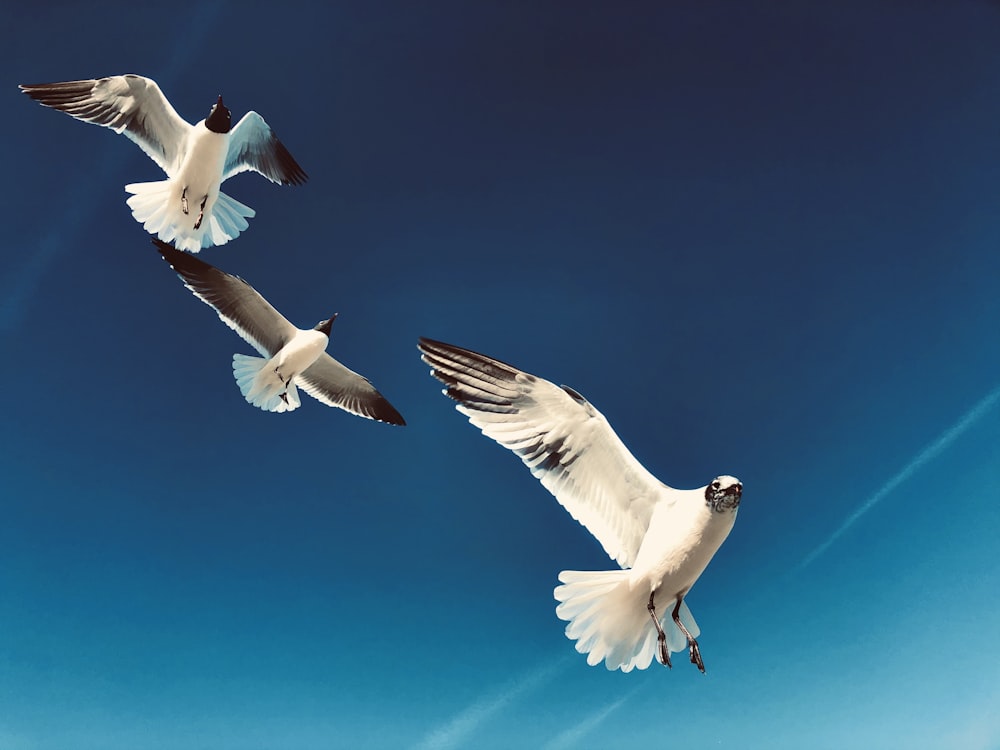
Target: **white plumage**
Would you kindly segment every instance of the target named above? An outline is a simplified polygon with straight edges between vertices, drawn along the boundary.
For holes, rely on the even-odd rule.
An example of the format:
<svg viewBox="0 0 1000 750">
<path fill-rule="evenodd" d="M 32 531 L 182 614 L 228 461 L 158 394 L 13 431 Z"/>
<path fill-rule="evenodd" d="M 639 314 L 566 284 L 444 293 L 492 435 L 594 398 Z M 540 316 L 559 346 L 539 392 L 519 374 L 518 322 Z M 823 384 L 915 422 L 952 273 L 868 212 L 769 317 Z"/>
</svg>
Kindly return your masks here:
<svg viewBox="0 0 1000 750">
<path fill-rule="evenodd" d="M 592 666 L 603 661 L 609 670 L 645 669 L 658 652 L 662 663 L 670 665 L 669 653 L 689 648 L 691 661 L 705 671 L 696 639 L 700 631 L 683 599 L 733 527 L 743 485 L 731 476 L 720 476 L 704 488 L 677 491 L 656 479 L 631 454 L 599 411 L 573 389 L 559 386 L 500 361 L 460 347 L 422 338 L 419 347 L 432 375 L 446 385 L 445 394 L 457 401 L 456 408 L 486 435 L 515 453 L 566 510 L 595 536 L 609 556 L 625 569 L 593 572 L 563 571 L 559 576 L 557 616 L 569 622 L 565 632 Z"/>
<path fill-rule="evenodd" d="M 135 75 L 120 75 L 105 78 L 20 86 L 25 93 L 45 106 L 60 110 L 78 119 L 110 128 L 134 141 L 169 176 L 166 180 L 125 185 L 134 218 L 159 239 L 191 252 L 230 241 L 248 227 L 247 219 L 255 216 L 255 211 L 220 191 L 221 183 L 238 172 L 252 170 L 279 184 L 301 184 L 308 178 L 262 117 L 251 110 L 232 128 L 230 112 L 219 96 L 208 117 L 193 126 L 179 116 L 153 80 Z"/>
</svg>

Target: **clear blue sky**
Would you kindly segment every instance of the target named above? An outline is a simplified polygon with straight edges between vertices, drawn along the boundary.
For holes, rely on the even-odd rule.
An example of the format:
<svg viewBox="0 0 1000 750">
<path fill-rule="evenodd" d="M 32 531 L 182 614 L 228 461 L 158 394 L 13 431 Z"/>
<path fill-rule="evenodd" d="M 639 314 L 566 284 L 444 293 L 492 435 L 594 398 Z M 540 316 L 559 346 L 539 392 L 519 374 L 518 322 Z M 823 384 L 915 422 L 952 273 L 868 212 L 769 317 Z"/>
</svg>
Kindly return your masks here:
<svg viewBox="0 0 1000 750">
<path fill-rule="evenodd" d="M 3 416 L 0 428 L 0 749 L 546 748 L 995 748 L 1000 745 L 1000 484 L 1000 4 L 986 0 L 801 2 L 760 0 L 659 3 L 468 2 L 206 3 L 150 9 L 132 3 L 18 4 L 0 11 L 4 183 L 0 208 L 5 240 L 0 269 Z M 476 432 L 440 393 L 414 347 L 421 334 L 489 353 L 582 392 L 605 414 L 637 457 L 669 485 L 695 488 L 726 472 L 746 485 L 736 528 L 687 599 L 700 625 L 707 676 L 686 663 L 625 675 L 587 666 L 566 638 L 551 595 L 559 570 L 608 568 L 601 547 L 557 505 L 516 459 Z M 183 117 L 200 120 L 220 92 L 235 116 L 260 111 L 311 177 L 305 187 L 279 188 L 252 174 L 231 179 L 226 191 L 258 212 L 242 237 L 201 257 L 250 281 L 293 321 L 306 326 L 337 311 L 331 353 L 370 378 L 408 420 L 403 430 L 365 421 L 308 399 L 291 415 L 264 414 L 243 402 L 230 371 L 231 353 L 251 351 L 180 285 L 125 207 L 124 183 L 160 179 L 158 168 L 126 139 L 33 104 L 15 85 L 129 72 L 156 78 Z"/>
</svg>

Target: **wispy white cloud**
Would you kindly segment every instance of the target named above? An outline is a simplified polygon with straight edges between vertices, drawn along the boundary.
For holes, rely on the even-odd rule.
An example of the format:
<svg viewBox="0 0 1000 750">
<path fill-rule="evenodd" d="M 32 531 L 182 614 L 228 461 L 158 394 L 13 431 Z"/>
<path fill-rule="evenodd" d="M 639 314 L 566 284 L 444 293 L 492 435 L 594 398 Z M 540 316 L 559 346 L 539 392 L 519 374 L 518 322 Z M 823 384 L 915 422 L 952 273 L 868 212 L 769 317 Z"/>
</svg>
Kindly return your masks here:
<svg viewBox="0 0 1000 750">
<path fill-rule="evenodd" d="M 592 732 L 627 701 L 637 691 L 634 689 L 603 708 L 581 720 L 557 735 L 543 746 L 543 750 L 566 750 L 578 744 L 581 740 Z"/>
<path fill-rule="evenodd" d="M 447 750 L 451 748 L 467 746 L 467 741 L 484 723 L 498 715 L 518 699 L 537 689 L 550 680 L 568 663 L 568 659 L 562 658 L 557 661 L 540 667 L 512 681 L 498 690 L 492 695 L 482 697 L 440 726 L 432 730 L 415 746 L 415 750 Z"/>
<path fill-rule="evenodd" d="M 810 552 L 800 563 L 799 568 L 805 567 L 826 551 L 834 543 L 859 519 L 899 486 L 910 478 L 926 464 L 937 457 L 950 446 L 964 433 L 987 414 L 1000 400 L 1000 386 L 998 386 L 922 451 L 900 471 L 891 478 L 844 521 L 825 541 Z"/>
</svg>

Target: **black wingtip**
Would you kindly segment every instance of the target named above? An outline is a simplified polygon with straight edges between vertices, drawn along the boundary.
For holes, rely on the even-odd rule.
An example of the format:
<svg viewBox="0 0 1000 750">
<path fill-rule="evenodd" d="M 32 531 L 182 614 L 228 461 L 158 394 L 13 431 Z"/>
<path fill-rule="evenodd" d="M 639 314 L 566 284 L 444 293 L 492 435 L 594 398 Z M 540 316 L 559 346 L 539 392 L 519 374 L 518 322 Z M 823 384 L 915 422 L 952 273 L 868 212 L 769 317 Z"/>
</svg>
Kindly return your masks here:
<svg viewBox="0 0 1000 750">
<path fill-rule="evenodd" d="M 173 266 L 176 261 L 180 261 L 188 254 L 183 251 L 179 250 L 172 245 L 163 241 L 156 237 L 152 237 L 151 241 L 164 259 Z"/>
<path fill-rule="evenodd" d="M 426 337 L 418 337 L 418 349 L 425 354 L 429 354 L 449 352 L 470 354 L 480 357 L 486 356 L 477 352 L 440 341 Z"/>
<path fill-rule="evenodd" d="M 151 237 L 152 243 L 164 259 L 172 265 L 171 258 L 183 253 L 171 245 L 155 237 Z"/>
<path fill-rule="evenodd" d="M 218 270 L 209 264 L 200 260 L 191 254 L 181 250 L 155 237 L 151 237 L 152 242 L 165 261 L 179 274 L 183 277 L 191 273 L 204 272 L 210 270 Z"/>
<path fill-rule="evenodd" d="M 277 152 L 278 160 L 285 172 L 285 175 L 281 181 L 283 185 L 302 185 L 308 181 L 308 175 L 297 162 L 285 146 L 275 137 L 275 148 Z"/>
<path fill-rule="evenodd" d="M 18 87 L 22 93 L 28 96 L 33 100 L 40 103 L 45 104 L 46 92 L 37 85 L 31 85 L 19 84 Z"/>
<path fill-rule="evenodd" d="M 395 408 L 383 397 L 376 407 L 376 409 L 372 416 L 377 420 L 389 424 L 399 426 L 406 426 L 405 420 Z"/>
<path fill-rule="evenodd" d="M 484 368 L 494 377 L 509 379 L 522 371 L 516 366 L 503 360 L 472 350 L 425 337 L 418 337 L 418 348 L 425 356 L 424 361 L 433 366 L 426 358 L 427 356 L 448 359 L 458 358 L 460 360 L 464 360 L 466 365 L 473 363 L 479 368 Z"/>
</svg>

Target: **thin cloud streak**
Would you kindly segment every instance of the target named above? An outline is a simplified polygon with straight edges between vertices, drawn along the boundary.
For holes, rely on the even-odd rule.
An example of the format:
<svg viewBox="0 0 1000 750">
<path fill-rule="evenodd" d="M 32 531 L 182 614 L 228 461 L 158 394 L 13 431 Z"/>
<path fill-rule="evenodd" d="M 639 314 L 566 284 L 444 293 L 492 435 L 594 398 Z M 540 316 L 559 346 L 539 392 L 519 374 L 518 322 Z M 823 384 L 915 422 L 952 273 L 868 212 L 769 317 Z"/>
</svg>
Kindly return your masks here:
<svg viewBox="0 0 1000 750">
<path fill-rule="evenodd" d="M 956 423 L 939 436 L 934 442 L 925 448 L 907 465 L 891 478 L 836 529 L 827 540 L 818 546 L 805 557 L 799 565 L 800 569 L 808 565 L 821 555 L 867 512 L 925 465 L 943 452 L 965 432 L 986 415 L 1000 400 L 1000 386 L 998 386 L 981 400 Z"/>
<path fill-rule="evenodd" d="M 569 663 L 565 657 L 557 661 L 541 667 L 520 678 L 515 679 L 494 696 L 481 698 L 436 729 L 432 730 L 415 746 L 413 750 L 445 750 L 466 745 L 469 738 L 486 722 L 499 714 L 512 703 L 523 696 L 537 689 L 550 680 Z"/>
<path fill-rule="evenodd" d="M 65 191 L 61 200 L 52 203 L 60 209 L 58 217 L 36 245 L 22 248 L 27 259 L 0 295 L 0 332 L 11 332 L 20 326 L 27 311 L 29 300 L 35 297 L 45 275 L 49 269 L 72 245 L 68 238 L 78 234 L 80 229 L 104 200 L 102 191 L 116 189 L 111 180 L 129 158 L 129 147 L 125 138 L 115 138 L 109 129 L 99 170 L 83 185 L 77 185 Z M 184 20 L 189 38 L 187 44 L 175 46 L 173 55 L 162 69 L 158 77 L 161 88 L 167 90 L 189 60 L 187 49 L 198 46 L 212 32 L 223 8 L 224 2 L 196 4 L 194 17 Z M 124 206 L 120 218 L 124 221 L 134 221 Z M 85 123 L 67 123 L 67 127 L 94 127 Z M 124 205 L 124 183 L 117 185 Z M 25 97 L 25 105 L 38 106 Z M 79 77 L 86 77 L 87 73 L 81 72 Z"/>
<path fill-rule="evenodd" d="M 633 696 L 637 689 L 634 689 L 628 693 L 587 718 L 560 733 L 543 746 L 543 750 L 566 750 L 576 745 L 585 737 L 591 733 L 611 715 Z"/>
</svg>

